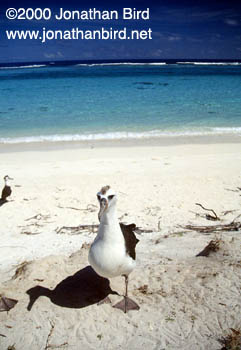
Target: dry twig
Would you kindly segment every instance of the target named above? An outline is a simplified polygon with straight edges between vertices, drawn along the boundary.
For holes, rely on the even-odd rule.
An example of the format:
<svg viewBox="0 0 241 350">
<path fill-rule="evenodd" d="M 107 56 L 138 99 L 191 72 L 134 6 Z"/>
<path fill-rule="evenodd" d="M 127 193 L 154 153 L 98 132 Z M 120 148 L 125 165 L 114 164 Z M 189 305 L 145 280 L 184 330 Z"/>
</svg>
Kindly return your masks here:
<svg viewBox="0 0 241 350">
<path fill-rule="evenodd" d="M 93 212 L 97 210 L 97 206 L 92 204 L 88 204 L 87 207 L 88 208 L 81 209 L 83 208 L 68 207 L 64 207 L 60 205 L 58 205 L 58 208 L 65 209 L 70 209 L 80 211 L 86 211 Z"/>
<path fill-rule="evenodd" d="M 22 231 L 21 234 L 32 235 L 36 235 L 40 234 L 40 232 L 36 232 L 26 231 Z"/>
<path fill-rule="evenodd" d="M 49 341 L 54 329 L 55 325 L 56 324 L 54 324 L 50 321 L 51 328 L 47 337 L 45 348 L 45 350 L 47 350 L 49 347 Z"/>
<path fill-rule="evenodd" d="M 45 219 L 45 220 L 49 218 L 51 216 L 49 215 L 44 215 L 40 213 L 32 217 L 25 219 L 25 221 L 28 221 L 34 219 L 38 220 Z"/>
<path fill-rule="evenodd" d="M 217 215 L 215 211 L 212 209 L 208 209 L 202 206 L 202 204 L 198 203 L 194 203 L 199 206 L 200 206 L 203 210 L 210 211 L 214 214 L 214 216 L 209 214 L 205 214 L 207 215 L 205 216 L 207 220 L 211 220 L 216 221 L 221 219 L 217 216 Z"/>
</svg>

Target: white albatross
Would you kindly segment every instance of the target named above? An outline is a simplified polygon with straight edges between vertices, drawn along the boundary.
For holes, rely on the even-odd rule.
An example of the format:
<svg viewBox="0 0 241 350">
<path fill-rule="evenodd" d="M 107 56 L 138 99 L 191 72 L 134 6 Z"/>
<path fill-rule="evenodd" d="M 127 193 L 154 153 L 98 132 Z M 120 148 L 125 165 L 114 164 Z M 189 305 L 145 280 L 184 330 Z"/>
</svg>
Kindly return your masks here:
<svg viewBox="0 0 241 350">
<path fill-rule="evenodd" d="M 113 306 L 120 309 L 126 313 L 129 310 L 139 310 L 138 304 L 128 297 L 128 277 L 136 265 L 135 256 L 135 247 L 139 240 L 137 240 L 133 231 L 135 224 L 129 225 L 119 224 L 116 212 L 116 204 L 117 200 L 116 195 L 110 187 L 111 186 L 105 186 L 97 193 L 97 197 L 100 204 L 100 210 L 98 215 L 100 223 L 97 235 L 89 250 L 89 263 L 98 275 L 107 278 L 117 277 L 121 275 L 125 277 L 125 292 L 124 299 L 115 305 Z"/>
</svg>

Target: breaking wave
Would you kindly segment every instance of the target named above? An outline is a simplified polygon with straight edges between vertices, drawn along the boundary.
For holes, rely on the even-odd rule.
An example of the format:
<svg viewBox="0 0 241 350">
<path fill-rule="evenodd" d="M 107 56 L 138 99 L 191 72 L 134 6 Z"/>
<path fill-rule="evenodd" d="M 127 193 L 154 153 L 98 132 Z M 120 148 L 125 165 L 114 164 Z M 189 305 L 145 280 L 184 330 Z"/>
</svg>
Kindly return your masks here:
<svg viewBox="0 0 241 350">
<path fill-rule="evenodd" d="M 50 135 L 30 136 L 22 137 L 4 138 L 0 138 L 0 143 L 5 144 L 30 143 L 53 142 L 63 142 L 86 141 L 116 140 L 129 139 L 143 139 L 163 137 L 180 137 L 217 135 L 234 134 L 241 136 L 241 127 L 218 127 L 210 129 L 205 130 L 181 131 L 164 131 L 158 130 L 138 132 L 114 132 L 104 133 L 82 134 L 60 134 Z"/>
</svg>

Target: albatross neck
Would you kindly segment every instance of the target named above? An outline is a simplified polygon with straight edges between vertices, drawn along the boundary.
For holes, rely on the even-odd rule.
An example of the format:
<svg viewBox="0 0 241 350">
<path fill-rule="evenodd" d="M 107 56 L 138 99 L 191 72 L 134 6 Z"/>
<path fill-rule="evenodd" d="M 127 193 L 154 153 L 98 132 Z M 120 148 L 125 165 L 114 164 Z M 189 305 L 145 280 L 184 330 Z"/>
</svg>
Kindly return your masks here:
<svg viewBox="0 0 241 350">
<path fill-rule="evenodd" d="M 117 215 L 115 206 L 111 207 L 109 207 L 107 211 L 104 212 L 101 219 L 101 223 L 105 225 L 109 225 L 109 224 L 113 225 L 115 224 L 119 225 L 119 223 Z"/>
<path fill-rule="evenodd" d="M 9 186 L 10 188 L 10 183 L 8 179 L 4 180 L 5 182 L 5 186 Z"/>
</svg>

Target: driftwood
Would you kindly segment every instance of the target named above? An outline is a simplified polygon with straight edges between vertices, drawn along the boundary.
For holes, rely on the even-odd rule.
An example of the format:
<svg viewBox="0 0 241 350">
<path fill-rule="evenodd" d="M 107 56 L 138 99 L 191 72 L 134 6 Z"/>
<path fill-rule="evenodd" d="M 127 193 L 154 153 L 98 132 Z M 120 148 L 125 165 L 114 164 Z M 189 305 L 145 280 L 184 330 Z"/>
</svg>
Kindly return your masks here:
<svg viewBox="0 0 241 350">
<path fill-rule="evenodd" d="M 81 225 L 72 227 L 64 226 L 55 230 L 57 234 L 61 234 L 65 233 L 72 234 L 78 234 L 82 231 L 96 232 L 97 228 L 98 230 L 99 225 L 93 224 L 91 225 Z"/>
<path fill-rule="evenodd" d="M 200 253 L 195 256 L 197 257 L 202 256 L 206 256 L 207 258 L 211 252 L 215 252 L 220 249 L 219 248 L 221 240 L 211 240 L 208 244 Z"/>
<path fill-rule="evenodd" d="M 208 226 L 204 225 L 200 226 L 196 225 L 190 225 L 182 226 L 183 228 L 194 231 L 197 231 L 201 233 L 221 232 L 226 231 L 239 231 L 241 228 L 241 222 L 234 222 L 234 221 L 228 224 L 221 224 Z"/>
<path fill-rule="evenodd" d="M 208 214 L 205 215 L 205 216 L 207 220 L 209 220 L 216 221 L 221 219 L 217 216 L 217 215 L 215 211 L 212 209 L 208 209 L 202 206 L 202 204 L 198 203 L 194 203 L 199 206 L 204 210 L 207 211 L 211 211 L 214 215 L 215 216 Z"/>
<path fill-rule="evenodd" d="M 67 227 L 69 226 L 65 226 L 58 228 L 56 228 L 55 232 L 58 234 L 68 234 L 70 235 L 79 234 L 83 231 L 87 231 L 91 233 L 97 232 L 99 225 L 99 224 L 88 224 L 84 225 L 74 226 Z M 134 230 L 135 233 L 138 234 L 146 233 L 150 233 L 154 231 L 153 229 L 145 229 L 138 227 L 137 226 Z"/>
</svg>

